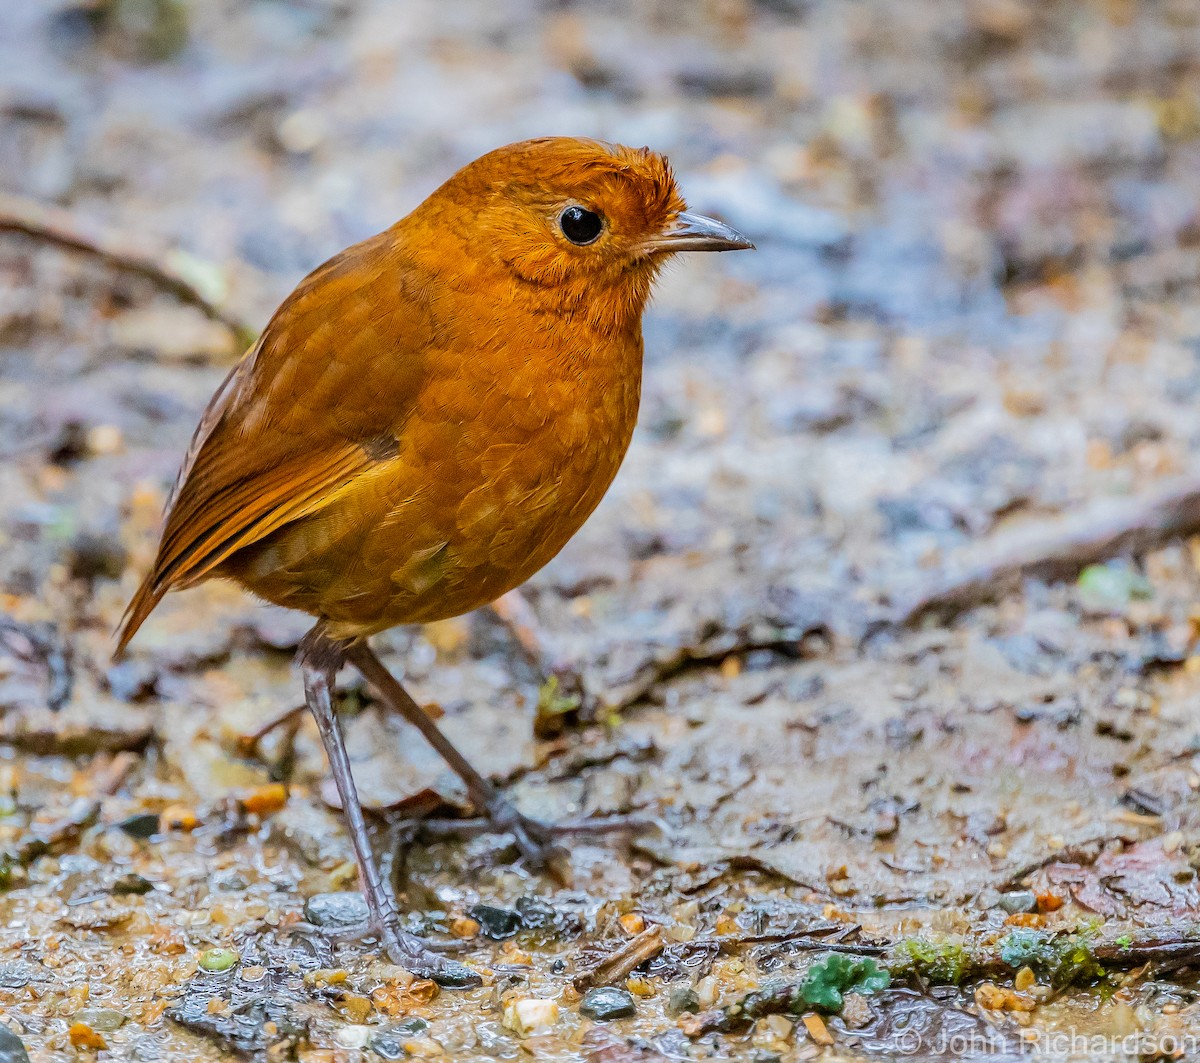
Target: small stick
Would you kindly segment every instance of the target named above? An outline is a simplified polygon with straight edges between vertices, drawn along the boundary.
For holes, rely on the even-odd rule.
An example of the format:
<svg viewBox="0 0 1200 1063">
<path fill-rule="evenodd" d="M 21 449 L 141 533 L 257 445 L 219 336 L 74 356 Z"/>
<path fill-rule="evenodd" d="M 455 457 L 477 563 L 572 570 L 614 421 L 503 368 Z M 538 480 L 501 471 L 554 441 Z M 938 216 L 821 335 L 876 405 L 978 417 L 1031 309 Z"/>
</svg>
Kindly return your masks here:
<svg viewBox="0 0 1200 1063">
<path fill-rule="evenodd" d="M 143 249 L 134 247 L 116 234 L 92 228 L 91 234 L 84 232 L 81 223 L 67 211 L 11 194 L 0 194 L 0 232 L 15 233 L 95 258 L 114 269 L 147 279 L 159 288 L 229 329 L 239 344 L 245 348 L 253 342 L 256 332 L 245 323 L 227 312 L 205 295 L 180 272 Z"/>
<path fill-rule="evenodd" d="M 132 751 L 124 750 L 115 754 L 108 763 L 98 767 L 93 776 L 94 785 L 97 793 L 104 796 L 112 796 L 120 789 L 140 761 L 140 757 Z"/>
<path fill-rule="evenodd" d="M 510 591 L 491 603 L 488 608 L 513 635 L 533 667 L 545 667 L 547 654 L 544 634 L 535 612 L 526 599 L 519 591 Z"/>
<path fill-rule="evenodd" d="M 1025 581 L 1057 582 L 1074 579 L 1083 568 L 1123 555 L 1142 555 L 1169 542 L 1200 532 L 1200 483 L 1193 479 L 1180 482 L 1152 498 L 1095 505 L 1064 521 L 1062 526 L 1002 552 L 994 558 L 941 581 L 901 604 L 893 618 L 894 627 L 914 626 L 929 616 L 945 622 L 976 606 L 996 601 L 1020 589 Z"/>
<path fill-rule="evenodd" d="M 297 730 L 303 721 L 303 715 L 308 707 L 301 703 L 275 714 L 251 731 L 238 736 L 237 741 L 238 750 L 243 756 L 254 757 L 258 755 L 260 742 L 269 734 L 278 728 L 287 727 L 290 731 L 294 725 Z"/>
<path fill-rule="evenodd" d="M 582 972 L 572 982 L 576 990 L 583 991 L 592 987 L 612 984 L 623 979 L 642 963 L 658 955 L 665 946 L 662 927 L 655 925 L 643 931 L 589 970 Z"/>
</svg>

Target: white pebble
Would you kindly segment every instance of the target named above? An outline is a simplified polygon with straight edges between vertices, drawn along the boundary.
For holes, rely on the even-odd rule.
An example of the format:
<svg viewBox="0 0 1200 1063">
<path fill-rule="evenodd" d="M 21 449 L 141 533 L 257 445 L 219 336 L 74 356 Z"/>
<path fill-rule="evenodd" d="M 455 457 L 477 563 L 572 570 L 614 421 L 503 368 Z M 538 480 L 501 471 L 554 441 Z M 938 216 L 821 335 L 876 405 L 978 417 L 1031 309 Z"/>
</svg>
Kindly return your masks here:
<svg viewBox="0 0 1200 1063">
<path fill-rule="evenodd" d="M 505 1009 L 503 1019 L 504 1026 L 522 1036 L 536 1030 L 551 1026 L 557 1022 L 559 1015 L 559 1006 L 555 1001 L 541 998 L 523 998 L 509 1002 Z"/>
</svg>

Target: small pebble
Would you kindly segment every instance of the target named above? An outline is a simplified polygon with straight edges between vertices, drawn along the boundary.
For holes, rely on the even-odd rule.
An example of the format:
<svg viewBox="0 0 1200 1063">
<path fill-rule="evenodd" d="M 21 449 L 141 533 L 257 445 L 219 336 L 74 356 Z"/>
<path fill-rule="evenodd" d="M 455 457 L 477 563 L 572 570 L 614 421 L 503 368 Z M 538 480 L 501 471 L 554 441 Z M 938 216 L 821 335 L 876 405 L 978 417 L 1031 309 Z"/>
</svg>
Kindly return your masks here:
<svg viewBox="0 0 1200 1063">
<path fill-rule="evenodd" d="M 477 904 L 469 910 L 470 917 L 480 924 L 481 931 L 484 936 L 493 940 L 499 940 L 514 936 L 522 927 L 522 915 L 516 910 L 482 904 Z"/>
<path fill-rule="evenodd" d="M 29 1063 L 29 1057 L 19 1037 L 6 1026 L 0 1022 L 0 1063 Z"/>
<path fill-rule="evenodd" d="M 697 1013 L 700 1009 L 700 1003 L 696 992 L 691 987 L 677 987 L 671 990 L 667 1004 L 667 1014 L 673 1018 L 685 1013 Z"/>
<path fill-rule="evenodd" d="M 405 1056 L 404 1044 L 408 1038 L 385 1030 L 375 1033 L 368 1042 L 368 1047 L 377 1055 L 385 1060 L 399 1060 Z"/>
<path fill-rule="evenodd" d="M 804 1016 L 802 1020 L 810 1038 L 817 1044 L 823 1046 L 829 1046 L 834 1044 L 834 1040 L 822 1018 L 813 1012 Z"/>
<path fill-rule="evenodd" d="M 481 929 L 480 923 L 471 917 L 461 916 L 451 920 L 449 927 L 450 932 L 456 937 L 467 939 L 471 938 L 479 934 Z"/>
<path fill-rule="evenodd" d="M 287 787 L 280 783 L 273 783 L 259 787 L 241 799 L 240 804 L 246 813 L 265 817 L 279 811 L 285 807 L 289 796 Z"/>
<path fill-rule="evenodd" d="M 377 1055 L 386 1060 L 397 1060 L 406 1057 L 405 1045 L 422 1036 L 429 1027 L 427 1020 L 414 1016 L 375 1032 L 368 1041 L 368 1047 Z"/>
<path fill-rule="evenodd" d="M 159 819 L 161 831 L 176 831 L 189 832 L 195 829 L 199 824 L 199 820 L 194 810 L 184 805 L 176 804 L 166 807 L 161 813 Z"/>
<path fill-rule="evenodd" d="M 624 990 L 611 987 L 600 987 L 589 990 L 583 997 L 579 1009 L 582 1014 L 597 1021 L 605 1021 L 632 1016 L 636 1011 L 636 1005 L 632 994 Z"/>
<path fill-rule="evenodd" d="M 351 1023 L 357 1025 L 365 1025 L 371 1014 L 373 1007 L 372 1000 L 359 994 L 343 992 L 337 999 L 334 1005 L 337 1011 Z M 366 1042 L 364 1037 L 362 1044 L 348 1047 L 362 1047 Z"/>
<path fill-rule="evenodd" d="M 201 969 L 214 973 L 218 973 L 227 971 L 234 967 L 239 961 L 239 954 L 233 950 L 219 947 L 208 949 L 201 953 L 198 962 Z"/>
<path fill-rule="evenodd" d="M 640 913 L 636 912 L 630 912 L 620 917 L 619 922 L 624 932 L 630 936 L 634 936 L 644 931 L 646 927 L 644 916 Z"/>
<path fill-rule="evenodd" d="M 547 902 L 535 896 L 521 896 L 515 903 L 515 907 L 520 916 L 522 927 L 532 930 L 553 928 L 557 926 L 559 918 L 557 910 Z"/>
<path fill-rule="evenodd" d="M 373 1029 L 366 1025 L 347 1025 L 335 1030 L 334 1039 L 340 1048 L 351 1050 L 359 1050 L 367 1046 Z"/>
<path fill-rule="evenodd" d="M 715 932 L 719 935 L 730 935 L 739 933 L 741 928 L 736 919 L 731 915 L 723 912 L 718 918 L 715 925 Z"/>
<path fill-rule="evenodd" d="M 366 902 L 361 893 L 354 891 L 340 891 L 314 895 L 305 902 L 305 916 L 308 921 L 318 926 L 337 928 L 345 928 L 358 926 L 368 922 L 369 912 Z"/>
<path fill-rule="evenodd" d="M 1037 896 L 1031 891 L 1014 891 L 1001 894 L 997 903 L 999 908 L 1011 914 L 1034 912 L 1037 907 Z"/>
<path fill-rule="evenodd" d="M 981 1009 L 1019 1013 L 1031 1011 L 1036 1004 L 1029 996 L 997 985 L 991 982 L 984 982 L 975 988 L 975 1002 Z"/>
<path fill-rule="evenodd" d="M 152 891 L 154 887 L 152 882 L 137 874 L 132 872 L 122 876 L 113 882 L 110 891 L 114 896 L 131 895 L 144 895 Z"/>
<path fill-rule="evenodd" d="M 158 815 L 153 813 L 138 813 L 128 817 L 117 824 L 118 828 L 132 837 L 143 839 L 148 839 L 160 832 L 160 819 Z"/>
<path fill-rule="evenodd" d="M 95 455 L 107 455 L 119 452 L 123 446 L 123 434 L 121 428 L 115 425 L 102 424 L 91 428 L 87 433 L 86 438 L 88 450 Z"/>
<path fill-rule="evenodd" d="M 127 1020 L 127 1016 L 118 1011 L 111 1009 L 86 1009 L 76 1013 L 73 1018 L 73 1022 L 85 1024 L 94 1030 L 102 1032 L 110 1032 L 120 1028 Z"/>
<path fill-rule="evenodd" d="M 791 1035 L 794 1024 L 783 1015 L 769 1015 L 758 1021 L 759 1031 L 778 1041 L 786 1041 Z"/>
<path fill-rule="evenodd" d="M 869 1001 L 862 994 L 850 992 L 845 994 L 841 1015 L 844 1023 L 849 1029 L 859 1029 L 868 1025 L 874 1018 L 874 1011 Z"/>
<path fill-rule="evenodd" d="M 541 998 L 524 998 L 510 1001 L 504 1010 L 503 1025 L 519 1035 L 524 1035 L 553 1025 L 558 1021 L 559 1007 L 555 1001 Z"/>
<path fill-rule="evenodd" d="M 1061 895 L 1047 891 L 1036 895 L 1036 906 L 1038 911 L 1042 913 L 1052 913 L 1063 907 L 1065 900 Z"/>
<path fill-rule="evenodd" d="M 308 971 L 304 974 L 304 981 L 306 985 L 315 986 L 328 986 L 345 984 L 349 973 L 343 968 L 319 968 Z"/>
<path fill-rule="evenodd" d="M 68 1037 L 71 1044 L 74 1048 L 91 1051 L 99 1051 L 107 1049 L 108 1045 L 102 1035 L 84 1023 L 73 1023 L 68 1030 Z"/>
<path fill-rule="evenodd" d="M 27 985 L 37 977 L 40 980 L 45 980 L 46 976 L 42 973 L 39 977 L 40 968 L 35 968 L 25 961 L 17 960 L 0 964 L 0 988 L 17 989 Z"/>
</svg>

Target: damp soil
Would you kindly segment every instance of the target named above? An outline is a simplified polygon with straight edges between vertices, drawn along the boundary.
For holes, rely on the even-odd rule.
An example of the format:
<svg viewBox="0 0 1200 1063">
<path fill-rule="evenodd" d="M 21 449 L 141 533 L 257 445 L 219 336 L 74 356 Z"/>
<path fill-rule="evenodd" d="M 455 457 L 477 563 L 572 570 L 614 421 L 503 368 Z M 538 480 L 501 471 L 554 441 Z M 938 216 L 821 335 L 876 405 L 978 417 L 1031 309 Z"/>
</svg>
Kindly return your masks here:
<svg viewBox="0 0 1200 1063">
<path fill-rule="evenodd" d="M 365 1061 L 405 1058 L 643 1061 L 693 1059 L 1100 1058 L 1198 1052 L 1200 943 L 1200 523 L 1159 503 L 1200 484 L 1200 16 L 1193 2 L 934 0 L 396 4 L 381 0 L 25 0 L 0 12 L 0 1016 L 33 1059 Z M 153 550 L 162 505 L 200 410 L 244 344 L 308 268 L 404 214 L 453 169 L 495 145 L 553 132 L 652 144 L 670 156 L 693 209 L 721 216 L 756 241 L 756 254 L 695 257 L 671 269 L 646 320 L 646 378 L 640 427 L 620 478 L 583 532 L 522 594 L 535 652 L 494 612 L 379 637 L 382 656 L 527 813 L 552 821 L 628 813 L 646 829 L 570 839 L 563 883 L 525 869 L 506 838 L 472 832 L 466 796 L 433 754 L 347 674 L 342 698 L 351 753 L 385 863 L 412 926 L 481 971 L 481 989 L 440 992 L 382 961 L 369 942 L 338 942 L 301 924 L 342 922 L 357 911 L 354 863 L 311 722 L 247 737 L 301 700 L 292 657 L 305 622 L 217 584 L 169 597 L 115 667 L 110 635 Z M 952 586 L 953 609 L 911 608 Z M 1128 534 L 1088 542 L 1114 519 Z"/>
</svg>

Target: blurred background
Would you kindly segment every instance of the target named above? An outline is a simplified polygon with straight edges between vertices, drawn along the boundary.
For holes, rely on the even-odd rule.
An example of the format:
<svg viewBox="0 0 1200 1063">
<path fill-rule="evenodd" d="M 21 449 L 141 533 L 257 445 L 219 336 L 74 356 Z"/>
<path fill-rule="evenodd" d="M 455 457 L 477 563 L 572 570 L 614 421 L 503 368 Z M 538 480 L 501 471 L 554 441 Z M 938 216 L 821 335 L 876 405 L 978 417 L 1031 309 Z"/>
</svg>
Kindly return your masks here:
<svg viewBox="0 0 1200 1063">
<path fill-rule="evenodd" d="M 1189 467 L 1199 328 L 1189 299 L 1197 268 L 1198 26 L 1190 3 L 912 3 L 700 2 L 505 4 L 142 0 L 26 1 L 2 13 L 0 176 L 6 193 L 69 209 L 71 225 L 162 264 L 253 334 L 299 277 L 338 249 L 393 222 L 463 163 L 501 143 L 542 134 L 578 134 L 653 146 L 673 159 L 694 209 L 720 214 L 759 242 L 760 254 L 689 262 L 671 271 L 648 323 L 649 377 L 640 453 L 619 505 L 623 533 L 696 544 L 721 529 L 758 552 L 789 541 L 786 563 L 806 586 L 867 580 L 863 565 L 909 568 L 1023 510 L 1051 510 Z M 3 445 L 8 452 L 65 430 L 111 428 L 137 457 L 107 463 L 85 488 L 108 510 L 81 515 L 115 529 L 122 478 L 160 484 L 170 477 L 201 401 L 241 343 L 225 328 L 123 271 L 54 255 L 5 239 Z M 628 506 L 647 448 L 659 447 L 691 504 L 656 514 Z"/>
<path fill-rule="evenodd" d="M 112 866 L 190 884 L 143 902 L 189 955 L 330 884 L 349 850 L 319 787 L 323 766 L 314 737 L 302 730 L 295 754 L 273 733 L 262 762 L 237 755 L 236 738 L 299 700 L 289 658 L 305 623 L 216 585 L 169 598 L 138 637 L 130 663 L 109 666 L 110 632 L 152 553 L 161 506 L 201 408 L 234 359 L 303 274 L 346 245 L 393 223 L 461 165 L 503 142 L 556 133 L 597 137 L 666 152 L 692 208 L 728 220 L 757 243 L 756 254 L 689 257 L 667 274 L 646 320 L 647 368 L 641 424 L 622 474 L 591 523 L 525 594 L 545 637 L 543 661 L 526 662 L 502 624 L 485 616 L 387 636 L 382 644 L 422 696 L 447 709 L 446 728 L 543 815 L 653 808 L 681 833 L 615 862 L 584 846 L 577 867 L 589 934 L 609 926 L 587 898 L 622 896 L 702 932 L 711 907 L 676 918 L 679 866 L 742 867 L 732 886 L 812 914 L 833 900 L 862 921 L 882 903 L 976 923 L 1015 871 L 1083 840 L 1135 853 L 1122 897 L 1105 897 L 1086 860 L 1061 917 L 1172 919 L 1197 907 L 1185 875 L 1194 828 L 1197 577 L 1193 518 L 1164 527 L 1159 491 L 1200 495 L 1200 9 L 1193 0 L 610 0 L 606 2 L 374 0 L 19 0 L 0 7 L 0 602 L 9 630 L 0 659 L 0 767 L 19 798 L 0 830 L 14 847 L 64 815 L 64 794 L 101 795 L 97 821 L 54 843 L 79 864 L 21 860 L 0 921 L 52 935 L 84 876 L 102 894 Z M 436 762 L 396 727 L 365 711 L 350 725 L 358 772 L 376 806 L 411 811 L 461 799 Z M 1017 550 L 1016 574 L 1063 579 L 1000 600 L 975 587 L 962 619 L 862 641 L 922 587 Z M 142 954 L 146 925 L 129 935 L 148 986 L 92 987 L 130 1020 L 112 1039 L 188 1055 L 158 1017 L 191 973 Z M 482 870 L 481 850 L 443 850 L 410 903 L 446 908 L 546 884 Z M 258 792 L 274 771 L 295 783 L 274 831 L 223 834 L 228 795 Z M 1057 568 L 1035 568 L 1067 526 L 1075 545 L 1114 520 L 1154 551 L 1132 563 L 1086 541 Z M 183 808 L 200 826 L 146 846 L 108 828 L 125 818 Z M 115 939 L 83 929 L 62 990 L 96 981 Z M 36 1007 L 12 989 L 37 1043 L 62 1048 L 70 1006 Z M 582 678 L 584 701 L 546 691 L 544 662 L 566 662 Z M 255 867 L 235 905 L 211 884 L 221 859 Z M 602 752 L 568 772 L 553 758 L 593 746 Z M 648 1003 L 642 1033 L 676 1028 Z M 320 1046 L 338 1035 L 332 1018 L 308 1034 Z M 179 922 L 219 906 L 228 922 Z M 129 754 L 115 787 L 96 776 Z M 217 1015 L 203 1032 L 232 1044 Z M 715 969 L 724 993 L 744 975 Z"/>
</svg>

